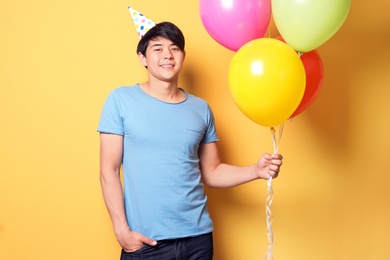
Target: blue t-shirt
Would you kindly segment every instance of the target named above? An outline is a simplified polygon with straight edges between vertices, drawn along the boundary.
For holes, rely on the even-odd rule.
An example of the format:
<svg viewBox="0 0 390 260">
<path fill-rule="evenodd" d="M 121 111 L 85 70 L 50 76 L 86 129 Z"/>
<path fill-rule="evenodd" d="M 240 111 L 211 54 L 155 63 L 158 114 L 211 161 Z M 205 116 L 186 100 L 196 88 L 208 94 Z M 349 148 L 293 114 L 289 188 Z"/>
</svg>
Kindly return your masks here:
<svg viewBox="0 0 390 260">
<path fill-rule="evenodd" d="M 213 227 L 207 207 L 207 201 L 200 175 L 198 151 L 200 143 L 210 143 L 218 140 L 213 115 L 209 105 L 203 100 L 187 93 L 183 90 L 186 96 L 185 100 L 179 103 L 166 103 L 147 94 L 137 85 L 129 87 L 121 87 L 112 91 L 108 97 L 104 106 L 98 128 L 98 132 L 105 132 L 124 136 L 124 149 L 122 163 L 124 178 L 124 195 L 126 216 L 130 229 L 156 240 L 177 238 L 194 236 L 211 232 Z"/>
</svg>

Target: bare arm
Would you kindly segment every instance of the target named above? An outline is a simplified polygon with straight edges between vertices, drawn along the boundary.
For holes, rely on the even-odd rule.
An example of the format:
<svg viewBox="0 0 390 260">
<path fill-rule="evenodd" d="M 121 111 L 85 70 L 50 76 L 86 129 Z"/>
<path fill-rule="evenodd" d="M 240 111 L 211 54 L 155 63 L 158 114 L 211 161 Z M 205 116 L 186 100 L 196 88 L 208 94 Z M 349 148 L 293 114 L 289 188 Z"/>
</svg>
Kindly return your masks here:
<svg viewBox="0 0 390 260">
<path fill-rule="evenodd" d="M 267 179 L 270 177 L 277 178 L 282 162 L 282 156 L 278 154 L 271 155 L 266 153 L 259 159 L 257 163 L 249 166 L 237 166 L 226 164 L 221 162 L 217 146 L 215 142 L 205 144 L 201 144 L 199 151 L 200 165 L 202 174 L 202 178 L 205 184 L 210 187 L 214 187 L 225 188 L 237 186 L 257 179 Z"/>
<path fill-rule="evenodd" d="M 101 133 L 100 136 L 100 180 L 104 199 L 114 228 L 114 231 L 118 241 L 125 251 L 132 252 L 141 248 L 144 243 L 152 245 L 156 245 L 156 242 L 138 233 L 131 231 L 128 225 L 125 214 L 124 205 L 124 201 L 121 182 L 120 179 L 120 170 L 123 152 L 123 136 L 118 135 Z"/>
</svg>

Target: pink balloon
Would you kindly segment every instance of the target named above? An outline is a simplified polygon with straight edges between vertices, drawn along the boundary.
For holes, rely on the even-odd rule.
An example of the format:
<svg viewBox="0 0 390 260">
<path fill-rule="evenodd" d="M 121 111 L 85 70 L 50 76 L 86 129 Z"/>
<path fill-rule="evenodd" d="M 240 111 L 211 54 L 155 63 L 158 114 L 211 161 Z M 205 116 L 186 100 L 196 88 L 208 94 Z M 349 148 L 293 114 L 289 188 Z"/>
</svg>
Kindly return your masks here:
<svg viewBox="0 0 390 260">
<path fill-rule="evenodd" d="M 255 39 L 263 37 L 267 30 L 270 22 L 271 14 L 271 0 L 200 0 L 200 12 L 203 25 L 210 36 L 216 41 L 225 47 L 233 51 L 237 51 L 241 47 L 248 42 Z"/>
</svg>

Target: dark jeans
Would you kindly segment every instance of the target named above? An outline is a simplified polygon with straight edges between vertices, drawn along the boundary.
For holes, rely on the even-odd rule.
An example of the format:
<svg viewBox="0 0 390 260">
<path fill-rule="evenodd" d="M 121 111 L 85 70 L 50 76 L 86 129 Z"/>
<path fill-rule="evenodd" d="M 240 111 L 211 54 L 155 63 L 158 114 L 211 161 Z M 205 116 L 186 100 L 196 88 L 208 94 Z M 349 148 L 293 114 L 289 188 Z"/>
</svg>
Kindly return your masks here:
<svg viewBox="0 0 390 260">
<path fill-rule="evenodd" d="M 140 249 L 134 252 L 128 253 L 122 249 L 121 256 L 120 260 L 212 260 L 213 254 L 213 242 L 212 233 L 201 235 L 196 237 L 192 237 L 168 240 L 164 240 L 158 241 L 156 246 L 145 245 Z"/>
</svg>

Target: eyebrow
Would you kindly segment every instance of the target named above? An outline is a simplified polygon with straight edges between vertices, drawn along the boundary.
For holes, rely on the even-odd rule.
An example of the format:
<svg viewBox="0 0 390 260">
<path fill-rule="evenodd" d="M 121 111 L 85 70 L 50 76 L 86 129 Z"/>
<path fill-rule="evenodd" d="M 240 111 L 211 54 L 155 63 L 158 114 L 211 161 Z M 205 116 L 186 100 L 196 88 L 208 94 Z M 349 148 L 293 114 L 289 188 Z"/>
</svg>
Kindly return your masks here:
<svg viewBox="0 0 390 260">
<path fill-rule="evenodd" d="M 163 45 L 164 44 L 158 43 L 156 43 L 150 46 L 151 47 L 159 47 Z M 173 43 L 169 46 L 176 46 L 178 45 Z"/>
<path fill-rule="evenodd" d="M 150 46 L 153 47 L 162 46 L 162 44 L 158 43 L 156 43 Z"/>
</svg>

